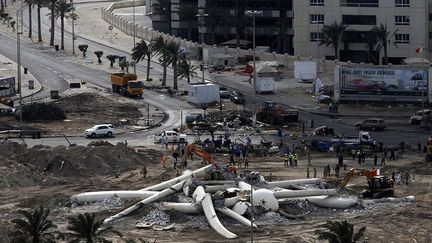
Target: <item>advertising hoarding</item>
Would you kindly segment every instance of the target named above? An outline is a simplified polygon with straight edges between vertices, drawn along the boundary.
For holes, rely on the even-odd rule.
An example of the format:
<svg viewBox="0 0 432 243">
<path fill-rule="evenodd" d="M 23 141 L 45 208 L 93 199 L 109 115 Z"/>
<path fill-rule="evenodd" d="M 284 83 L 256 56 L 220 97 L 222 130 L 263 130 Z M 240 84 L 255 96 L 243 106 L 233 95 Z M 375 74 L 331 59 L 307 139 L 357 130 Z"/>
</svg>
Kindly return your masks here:
<svg viewBox="0 0 432 243">
<path fill-rule="evenodd" d="M 357 96 L 362 95 L 399 96 L 422 96 L 422 92 L 425 93 L 428 89 L 428 71 L 423 69 L 403 69 L 381 68 L 360 68 L 342 67 L 340 71 L 340 92 L 341 96 L 353 94 Z"/>
</svg>

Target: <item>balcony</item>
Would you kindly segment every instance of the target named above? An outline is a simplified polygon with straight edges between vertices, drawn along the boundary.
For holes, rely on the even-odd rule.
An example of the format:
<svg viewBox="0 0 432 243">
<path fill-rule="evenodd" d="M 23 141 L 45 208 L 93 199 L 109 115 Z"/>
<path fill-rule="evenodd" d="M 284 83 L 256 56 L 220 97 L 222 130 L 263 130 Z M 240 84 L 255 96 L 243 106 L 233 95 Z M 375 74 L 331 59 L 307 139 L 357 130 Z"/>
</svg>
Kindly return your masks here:
<svg viewBox="0 0 432 243">
<path fill-rule="evenodd" d="M 340 6 L 343 7 L 379 7 L 379 1 L 377 0 L 341 0 L 340 2 Z"/>
</svg>

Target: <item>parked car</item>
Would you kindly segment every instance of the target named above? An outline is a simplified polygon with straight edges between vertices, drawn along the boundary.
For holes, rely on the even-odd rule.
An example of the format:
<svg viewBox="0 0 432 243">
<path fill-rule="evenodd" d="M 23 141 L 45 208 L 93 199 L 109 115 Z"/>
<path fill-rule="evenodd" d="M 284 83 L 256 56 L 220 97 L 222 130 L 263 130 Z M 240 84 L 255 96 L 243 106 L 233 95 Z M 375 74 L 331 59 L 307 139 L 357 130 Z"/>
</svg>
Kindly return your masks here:
<svg viewBox="0 0 432 243">
<path fill-rule="evenodd" d="M 166 137 L 168 142 L 169 143 L 178 142 L 183 143 L 187 142 L 187 135 L 179 133 L 175 131 L 164 131 L 164 132 L 157 134 L 154 135 L 154 142 L 157 143 L 161 143 L 163 137 Z"/>
<path fill-rule="evenodd" d="M 244 94 L 238 91 L 232 91 L 231 94 L 230 98 L 233 103 L 238 104 L 244 104 L 245 102 L 245 98 Z"/>
<path fill-rule="evenodd" d="M 310 144 L 310 149 L 314 151 L 325 152 L 329 151 L 330 147 L 332 147 L 333 146 L 331 142 L 318 140 L 312 140 Z"/>
<path fill-rule="evenodd" d="M 187 125 L 190 126 L 192 126 L 194 123 L 204 120 L 204 118 L 202 114 L 198 113 L 193 113 L 191 114 L 186 116 L 185 120 Z"/>
<path fill-rule="evenodd" d="M 416 112 L 409 118 L 409 124 L 416 125 L 422 124 L 421 123 L 422 121 L 425 116 L 430 116 L 432 112 L 432 110 L 428 109 L 424 109 Z"/>
<path fill-rule="evenodd" d="M 383 119 L 373 118 L 369 118 L 371 119 L 367 119 L 361 122 L 356 123 L 356 128 L 360 130 L 366 130 L 366 129 L 374 131 L 381 130 L 382 130 L 386 127 L 385 123 Z"/>
<path fill-rule="evenodd" d="M 115 135 L 115 129 L 112 124 L 99 124 L 101 125 L 96 125 L 91 128 L 85 130 L 85 136 L 88 137 L 94 138 L 98 136 L 102 136 L 113 137 L 111 136 Z"/>
<path fill-rule="evenodd" d="M 228 99 L 230 98 L 230 94 L 227 88 L 223 87 L 220 87 L 219 90 L 220 94 L 220 98 L 223 99 Z"/>
</svg>

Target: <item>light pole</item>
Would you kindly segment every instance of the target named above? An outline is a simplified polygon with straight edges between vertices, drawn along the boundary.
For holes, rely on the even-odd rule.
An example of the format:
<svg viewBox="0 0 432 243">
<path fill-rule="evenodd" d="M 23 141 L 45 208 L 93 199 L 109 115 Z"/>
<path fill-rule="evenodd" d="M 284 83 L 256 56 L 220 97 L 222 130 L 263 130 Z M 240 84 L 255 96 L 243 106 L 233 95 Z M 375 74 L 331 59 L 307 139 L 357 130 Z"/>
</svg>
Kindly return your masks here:
<svg viewBox="0 0 432 243">
<path fill-rule="evenodd" d="M 74 11 L 74 7 L 73 0 L 70 0 L 70 2 L 72 5 L 72 54 L 75 54 L 75 39 L 74 26 L 75 16 Z"/>
<path fill-rule="evenodd" d="M 257 15 L 261 15 L 262 13 L 262 11 L 253 10 L 253 11 L 247 10 L 249 11 L 245 11 L 245 14 L 250 16 L 251 14 L 252 18 L 252 28 L 253 34 L 252 32 L 253 38 L 253 85 L 253 99 L 252 103 L 253 115 L 252 119 L 253 123 L 253 127 L 256 127 L 256 55 L 255 51 L 256 47 L 255 34 L 255 16 Z"/>
<path fill-rule="evenodd" d="M 136 43 L 136 32 L 135 15 L 135 0 L 133 0 L 133 47 L 135 47 Z M 136 76 L 136 64 L 134 63 L 133 67 L 133 71 Z"/>
<path fill-rule="evenodd" d="M 202 61 L 201 65 L 202 73 L 202 80 L 203 84 L 205 82 L 204 71 L 204 41 L 204 17 L 206 17 L 209 15 L 205 13 L 203 9 L 195 16 L 202 20 L 200 22 L 201 26 L 201 41 L 202 56 L 201 54 Z"/>
<path fill-rule="evenodd" d="M 317 30 L 316 34 L 317 34 L 316 38 L 317 46 L 317 73 L 320 73 L 320 55 L 319 50 L 320 34 L 320 23 L 322 22 L 315 20 L 310 22 L 313 24 L 317 24 Z"/>
<path fill-rule="evenodd" d="M 17 10 L 16 17 L 17 21 L 17 72 L 19 99 L 19 104 L 20 110 L 19 115 L 20 137 L 23 137 L 23 123 L 22 114 L 23 110 L 22 105 L 22 92 L 21 85 L 22 81 L 21 74 L 21 62 L 20 37 L 23 33 L 22 29 L 23 25 L 20 21 L 22 21 L 22 16 L 23 12 L 21 6 L 21 8 Z"/>
</svg>

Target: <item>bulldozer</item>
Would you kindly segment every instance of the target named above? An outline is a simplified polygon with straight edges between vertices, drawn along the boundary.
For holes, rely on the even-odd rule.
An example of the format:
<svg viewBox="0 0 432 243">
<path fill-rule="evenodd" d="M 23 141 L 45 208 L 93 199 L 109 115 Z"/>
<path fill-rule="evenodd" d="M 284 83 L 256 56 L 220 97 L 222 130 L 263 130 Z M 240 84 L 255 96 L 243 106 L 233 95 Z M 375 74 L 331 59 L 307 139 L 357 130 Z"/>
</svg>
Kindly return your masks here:
<svg viewBox="0 0 432 243">
<path fill-rule="evenodd" d="M 365 198 L 372 198 L 377 199 L 379 198 L 390 197 L 394 195 L 394 181 L 390 178 L 383 176 L 379 175 L 379 170 L 373 170 L 371 171 L 351 168 L 345 176 L 340 182 L 338 186 L 339 190 L 345 188 L 349 181 L 354 177 L 363 176 L 367 178 L 368 188 L 362 195 Z"/>
<path fill-rule="evenodd" d="M 295 110 L 289 110 L 285 109 L 279 105 L 278 104 L 277 102 L 271 101 L 265 101 L 263 108 L 259 111 L 257 112 L 256 117 L 258 121 L 269 124 L 274 125 L 282 125 L 286 124 L 290 122 L 298 122 L 299 112 Z"/>
</svg>

